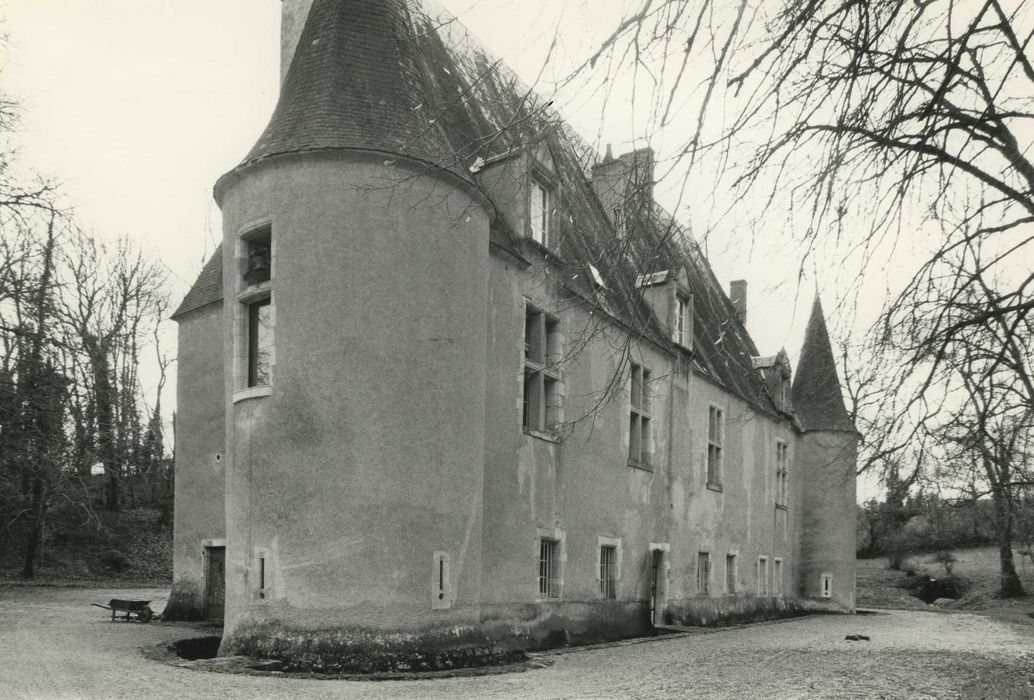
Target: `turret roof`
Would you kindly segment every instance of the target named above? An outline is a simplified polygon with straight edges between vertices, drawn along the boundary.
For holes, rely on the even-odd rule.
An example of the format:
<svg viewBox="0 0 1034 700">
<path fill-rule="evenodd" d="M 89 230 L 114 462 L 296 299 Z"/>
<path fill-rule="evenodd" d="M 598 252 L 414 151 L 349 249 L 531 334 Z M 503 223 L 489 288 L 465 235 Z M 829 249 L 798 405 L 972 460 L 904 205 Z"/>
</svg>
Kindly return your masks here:
<svg viewBox="0 0 1034 700">
<path fill-rule="evenodd" d="M 838 378 L 835 361 L 820 299 L 816 296 L 813 306 L 792 387 L 792 400 L 797 417 L 805 431 L 830 431 L 857 432 L 856 428 L 845 407 Z"/>
</svg>

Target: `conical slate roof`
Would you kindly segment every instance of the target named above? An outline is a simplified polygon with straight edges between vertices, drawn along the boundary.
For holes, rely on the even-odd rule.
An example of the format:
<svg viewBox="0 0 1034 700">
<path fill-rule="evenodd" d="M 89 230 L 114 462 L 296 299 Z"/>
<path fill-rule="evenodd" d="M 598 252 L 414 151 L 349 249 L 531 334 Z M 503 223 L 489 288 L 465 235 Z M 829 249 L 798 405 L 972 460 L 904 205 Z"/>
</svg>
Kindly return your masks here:
<svg viewBox="0 0 1034 700">
<path fill-rule="evenodd" d="M 845 407 L 837 374 L 836 365 L 820 300 L 816 295 L 792 386 L 792 400 L 797 417 L 805 431 L 829 431 L 856 432 L 856 428 Z"/>
<path fill-rule="evenodd" d="M 409 10 L 405 0 L 314 0 L 270 122 L 242 165 L 275 155 L 326 149 L 359 149 L 406 156 L 459 173 L 464 171 L 436 120 Z"/>
</svg>

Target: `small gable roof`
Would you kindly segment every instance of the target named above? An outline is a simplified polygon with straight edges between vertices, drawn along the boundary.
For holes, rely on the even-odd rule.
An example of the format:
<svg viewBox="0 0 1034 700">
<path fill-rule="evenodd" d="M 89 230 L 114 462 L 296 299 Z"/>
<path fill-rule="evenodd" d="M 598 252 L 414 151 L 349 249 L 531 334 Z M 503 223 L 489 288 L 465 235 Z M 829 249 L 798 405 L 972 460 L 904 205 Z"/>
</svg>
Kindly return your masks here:
<svg viewBox="0 0 1034 700">
<path fill-rule="evenodd" d="M 222 300 L 223 296 L 222 245 L 220 244 L 206 263 L 192 286 L 171 318 L 175 320 L 188 312 Z"/>
</svg>

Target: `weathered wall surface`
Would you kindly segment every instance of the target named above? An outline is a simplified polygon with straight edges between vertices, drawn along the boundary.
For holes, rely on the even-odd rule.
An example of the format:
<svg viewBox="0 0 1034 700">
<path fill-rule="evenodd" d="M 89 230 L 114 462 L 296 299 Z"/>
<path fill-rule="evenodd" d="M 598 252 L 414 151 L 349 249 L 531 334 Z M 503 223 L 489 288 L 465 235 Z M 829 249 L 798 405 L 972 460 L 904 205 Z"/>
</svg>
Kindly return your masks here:
<svg viewBox="0 0 1034 700">
<path fill-rule="evenodd" d="M 832 575 L 831 603 L 842 610 L 853 612 L 855 608 L 856 532 L 854 520 L 846 515 L 856 511 L 856 484 L 857 436 L 851 433 L 822 431 L 806 433 L 801 439 L 798 450 L 802 473 L 801 548 L 801 576 L 799 582 L 799 592 L 804 597 L 821 600 L 823 573 Z"/>
<path fill-rule="evenodd" d="M 178 340 L 177 423 L 174 535 L 173 587 L 165 614 L 167 619 L 197 619 L 203 615 L 204 541 L 225 538 L 225 404 L 223 390 L 223 359 L 222 344 L 223 304 L 214 303 L 189 312 L 178 318 L 179 329 Z"/>
<path fill-rule="evenodd" d="M 271 223 L 273 244 L 272 297 L 275 332 L 273 377 L 270 395 L 234 401 L 234 378 L 226 386 L 231 456 L 228 478 L 227 634 L 246 621 L 279 620 L 294 626 L 409 629 L 477 622 L 481 580 L 482 477 L 484 468 L 485 352 L 488 238 L 488 216 L 463 189 L 415 170 L 385 166 L 382 158 L 310 155 L 299 159 L 280 158 L 257 167 L 223 192 L 226 298 L 236 299 L 241 272 L 233 254 L 238 236 L 257 225 Z M 431 610 L 436 550 L 448 553 L 454 601 L 449 609 Z M 240 327 L 227 315 L 223 353 L 227 362 L 239 362 Z M 258 589 L 259 563 L 264 561 L 266 590 Z"/>
<path fill-rule="evenodd" d="M 793 469 L 795 435 L 787 421 L 766 416 L 705 379 L 679 366 L 671 355 L 646 342 L 631 344 L 631 359 L 652 371 L 649 411 L 653 422 L 650 469 L 635 468 L 628 462 L 630 393 L 627 361 L 620 370 L 624 330 L 590 315 L 587 307 L 562 296 L 543 262 L 523 271 L 493 259 L 489 299 L 489 350 L 482 619 L 509 622 L 534 630 L 540 638 L 564 627 L 573 639 L 590 630 L 599 637 L 636 633 L 648 627 L 652 548 L 666 547 L 666 603 L 672 619 L 744 615 L 745 607 L 774 607 L 757 604 L 756 559 L 768 557 L 767 598 L 775 598 L 774 558 L 783 559 L 781 593 L 792 596 L 794 524 L 786 515 L 799 506 L 792 498 L 788 509 L 775 508 L 775 447 L 777 438 L 790 444 L 791 480 L 799 478 Z M 560 318 L 563 344 L 571 353 L 563 366 L 562 419 L 576 424 L 572 432 L 556 442 L 521 430 L 523 343 L 512 340 L 523 337 L 525 301 Z M 537 586 L 538 535 L 549 534 L 561 541 L 562 599 L 540 599 Z M 725 411 L 724 467 L 721 492 L 706 488 L 708 407 L 713 403 Z M 620 541 L 617 599 L 608 601 L 600 595 L 598 550 L 601 538 Z M 712 570 L 708 594 L 697 592 L 697 553 L 711 552 Z M 735 594 L 725 594 L 725 556 L 736 553 L 738 574 Z M 616 396 L 596 405 L 614 380 L 619 386 Z"/>
</svg>

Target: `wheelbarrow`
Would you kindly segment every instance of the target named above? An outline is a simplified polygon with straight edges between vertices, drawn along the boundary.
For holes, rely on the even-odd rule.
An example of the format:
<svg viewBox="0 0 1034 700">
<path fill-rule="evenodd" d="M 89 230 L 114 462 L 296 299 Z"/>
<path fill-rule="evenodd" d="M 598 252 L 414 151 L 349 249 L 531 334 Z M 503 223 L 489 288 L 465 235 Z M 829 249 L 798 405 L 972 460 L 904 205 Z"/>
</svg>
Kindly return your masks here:
<svg viewBox="0 0 1034 700">
<path fill-rule="evenodd" d="M 111 611 L 112 622 L 118 619 L 123 619 L 128 621 L 135 619 L 144 623 L 150 622 L 154 616 L 154 612 L 149 605 L 150 601 L 111 599 L 107 606 L 94 603 L 90 605 Z"/>
</svg>

